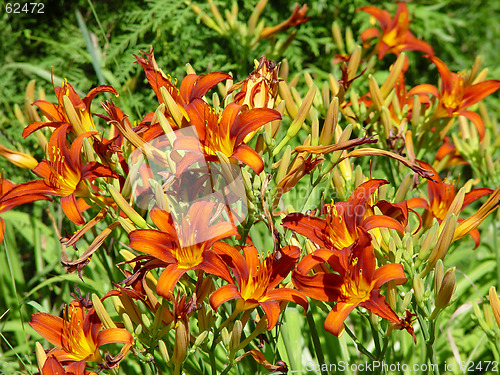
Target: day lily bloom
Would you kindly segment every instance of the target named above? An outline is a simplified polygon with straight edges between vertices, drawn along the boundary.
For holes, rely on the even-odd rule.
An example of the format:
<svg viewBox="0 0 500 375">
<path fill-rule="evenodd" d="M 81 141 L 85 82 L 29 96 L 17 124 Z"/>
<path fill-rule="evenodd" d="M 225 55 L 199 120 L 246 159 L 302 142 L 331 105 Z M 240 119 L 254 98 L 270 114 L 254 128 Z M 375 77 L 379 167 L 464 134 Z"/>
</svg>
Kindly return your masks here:
<svg viewBox="0 0 500 375">
<path fill-rule="evenodd" d="M 267 108 L 256 108 L 248 110 L 247 106 L 231 103 L 224 108 L 222 114 L 218 113 L 204 101 L 200 99 L 195 99 L 185 107 L 191 123 L 196 129 L 197 137 L 187 136 L 178 137 L 174 143 L 174 150 L 184 150 L 189 151 L 176 167 L 179 174 L 196 161 L 218 161 L 217 151 L 221 153 L 230 159 L 235 159 L 250 166 L 257 173 L 261 173 L 265 166 L 262 159 L 257 152 L 244 143 L 245 137 L 253 131 L 258 129 L 268 122 L 282 119 L 278 111 Z"/>
<path fill-rule="evenodd" d="M 352 194 L 346 202 L 340 202 L 324 205 L 322 209 L 325 218 L 299 213 L 293 213 L 286 216 L 283 220 L 283 226 L 305 236 L 322 248 L 339 251 L 353 246 L 363 233 L 380 226 L 397 230 L 401 233 L 405 232 L 404 228 L 408 223 L 408 209 L 405 203 L 393 204 L 382 200 L 376 204 L 383 212 L 392 210 L 391 216 L 374 214 L 373 207 L 368 203 L 369 197 L 381 186 L 389 182 L 381 179 L 372 179 L 362 184 L 354 190 Z M 349 250 L 344 254 L 348 256 Z"/>
<path fill-rule="evenodd" d="M 109 362 L 115 365 L 117 360 L 125 356 L 134 342 L 132 335 L 126 329 L 114 328 L 103 329 L 102 324 L 93 308 L 86 310 L 79 301 L 73 301 L 67 308 L 63 318 L 46 313 L 37 313 L 33 314 L 29 323 L 39 334 L 56 347 L 50 350 L 47 354 L 54 357 L 57 361 L 65 366 L 65 370 L 76 375 L 84 375 L 86 363 L 97 362 L 102 362 L 102 358 L 98 348 L 104 345 L 114 343 L 121 343 L 125 344 L 118 355 Z M 105 367 L 108 360 L 104 360 Z"/>
<path fill-rule="evenodd" d="M 361 239 L 353 249 L 349 257 L 347 267 L 343 266 L 339 255 L 325 249 L 319 249 L 303 258 L 291 275 L 294 286 L 306 295 L 317 300 L 331 302 L 337 302 L 329 313 L 324 324 L 324 329 L 336 336 L 340 336 L 344 329 L 344 321 L 352 310 L 358 307 L 363 307 L 375 314 L 394 323 L 400 324 L 413 336 L 413 328 L 408 323 L 402 324 L 401 320 L 391 308 L 380 292 L 380 287 L 389 281 L 393 281 L 397 284 L 404 284 L 407 280 L 402 265 L 393 263 L 376 268 L 376 260 L 373 248 L 368 235 L 363 235 Z M 315 266 L 327 262 L 333 272 L 329 273 L 319 272 L 309 276 L 309 273 Z"/>
<path fill-rule="evenodd" d="M 141 65 L 145 73 L 149 83 L 157 96 L 159 103 L 164 103 L 164 99 L 161 93 L 161 88 L 164 87 L 168 92 L 183 114 L 185 114 L 184 107 L 196 98 L 201 99 L 209 90 L 222 81 L 233 78 L 229 74 L 221 72 L 212 72 L 204 75 L 188 74 L 183 80 L 179 89 L 172 83 L 171 78 L 164 73 L 158 66 L 154 57 L 152 46 L 149 53 L 141 52 L 141 56 L 136 56 L 136 62 Z M 151 132 L 156 133 L 157 136 L 163 134 L 161 127 L 157 124 L 153 124 Z M 154 113 L 150 113 L 143 119 L 143 123 L 151 122 Z M 171 125 L 174 129 L 178 126 L 171 120 Z M 168 117 L 168 110 L 164 113 Z M 187 119 L 183 118 L 187 125 Z"/>
<path fill-rule="evenodd" d="M 0 177 L 0 213 L 5 212 L 22 204 L 31 203 L 40 200 L 50 200 L 50 198 L 46 196 L 46 184 L 42 181 L 32 181 L 20 184 L 17 185 L 6 179 Z M 5 229 L 5 221 L 0 217 L 0 242 L 3 241 Z"/>
<path fill-rule="evenodd" d="M 158 280 L 156 290 L 159 295 L 169 299 L 173 298 L 171 293 L 178 280 L 189 270 L 201 270 L 230 281 L 230 275 L 225 264 L 211 247 L 220 239 L 239 234 L 233 224 L 229 222 L 212 223 L 217 219 L 216 205 L 212 202 L 198 201 L 191 205 L 187 214 L 179 215 L 178 221 L 174 223 L 174 219 L 170 213 L 159 209 L 153 209 L 150 213 L 151 218 L 159 230 L 147 229 L 141 229 L 133 231 L 129 234 L 130 246 L 136 250 L 151 256 L 149 261 L 144 264 L 137 264 L 140 268 L 133 277 L 137 277 L 154 268 L 165 267 Z M 134 278 L 126 278 L 131 282 Z"/>
<path fill-rule="evenodd" d="M 409 95 L 422 94 L 432 95 L 438 99 L 438 105 L 433 113 L 433 117 L 437 119 L 446 118 L 450 118 L 460 115 L 467 117 L 475 126 L 479 134 L 480 140 L 484 139 L 485 129 L 483 121 L 479 114 L 465 109 L 477 103 L 500 88 L 500 80 L 488 80 L 477 83 L 472 82 L 472 76 L 467 80 L 463 73 L 452 73 L 442 60 L 433 56 L 427 56 L 436 66 L 441 79 L 441 89 L 429 84 L 425 84 L 419 85 L 410 90 Z"/>
<path fill-rule="evenodd" d="M 427 186 L 428 200 L 417 197 L 409 199 L 407 202 L 409 208 L 422 208 L 426 209 L 426 215 L 424 215 L 424 226 L 430 226 L 433 216 L 440 224 L 445 218 L 446 214 L 456 195 L 456 189 L 454 185 L 445 182 L 441 179 L 436 171 L 427 163 L 421 161 L 419 162 L 424 168 L 434 171 L 433 181 L 427 180 Z M 482 197 L 491 194 L 494 190 L 487 188 L 473 189 L 465 195 L 464 201 L 460 211 L 473 202 Z M 469 233 L 474 240 L 477 248 L 480 241 L 479 231 L 473 228 Z M 458 219 L 457 223 L 463 222 L 463 219 Z"/>
<path fill-rule="evenodd" d="M 235 281 L 223 286 L 210 295 L 210 305 L 215 310 L 223 303 L 233 299 L 237 299 L 236 311 L 245 311 L 260 306 L 264 311 L 267 317 L 267 330 L 271 329 L 276 325 L 281 310 L 279 301 L 288 301 L 298 303 L 307 311 L 308 305 L 307 299 L 298 291 L 288 288 L 279 288 L 278 286 L 288 275 L 293 268 L 300 255 L 300 249 L 295 246 L 288 246 L 284 247 L 276 253 L 271 254 L 264 258 L 260 256 L 258 250 L 253 246 L 247 246 L 243 247 L 244 256 L 231 246 L 227 244 L 221 244 L 216 249 L 228 266 L 233 270 Z"/>
<path fill-rule="evenodd" d="M 427 43 L 415 37 L 413 33 L 409 30 L 410 23 L 408 9 L 406 3 L 399 3 L 393 19 L 386 10 L 380 9 L 374 6 L 366 6 L 358 8 L 356 11 L 363 11 L 368 13 L 372 16 L 379 22 L 381 30 L 377 28 L 370 28 L 362 32 L 361 38 L 365 46 L 368 40 L 374 38 L 379 38 L 375 49 L 378 53 L 378 57 L 380 60 L 388 53 L 392 53 L 398 55 L 404 51 L 421 51 L 430 55 L 434 55 L 432 47 Z"/>
<path fill-rule="evenodd" d="M 92 100 L 98 93 L 109 92 L 118 95 L 118 93 L 112 86 L 106 85 L 101 85 L 91 90 L 83 100 L 79 96 L 66 80 L 61 87 L 55 87 L 55 93 L 58 100 L 58 104 L 53 104 L 44 100 L 37 100 L 32 104 L 37 106 L 47 118 L 49 122 L 41 121 L 35 122 L 27 126 L 23 132 L 23 137 L 26 137 L 35 131 L 46 126 L 58 127 L 64 124 L 71 124 L 70 130 L 75 134 L 79 135 L 85 132 L 97 130 L 92 118 L 90 109 Z"/>
<path fill-rule="evenodd" d="M 85 184 L 84 180 L 92 179 L 96 177 L 117 177 L 115 172 L 95 161 L 91 161 L 83 165 L 81 157 L 81 151 L 84 139 L 96 133 L 97 132 L 87 132 L 80 135 L 73 141 L 70 148 L 68 148 L 66 134 L 70 127 L 70 124 L 64 124 L 54 130 L 49 141 L 47 152 L 48 159 L 43 159 L 33 170 L 34 173 L 43 178 L 47 186 L 46 194 L 56 195 L 61 197 L 61 204 L 64 212 L 71 221 L 78 225 L 83 225 L 85 221 L 82 216 L 76 197 L 90 196 L 90 192 Z"/>
<path fill-rule="evenodd" d="M 458 152 L 456 148 L 447 135 L 443 140 L 442 144 L 437 151 L 435 158 L 439 161 L 443 159 L 446 155 L 450 155 L 446 163 L 446 167 L 455 166 L 453 165 L 469 164 Z"/>
</svg>

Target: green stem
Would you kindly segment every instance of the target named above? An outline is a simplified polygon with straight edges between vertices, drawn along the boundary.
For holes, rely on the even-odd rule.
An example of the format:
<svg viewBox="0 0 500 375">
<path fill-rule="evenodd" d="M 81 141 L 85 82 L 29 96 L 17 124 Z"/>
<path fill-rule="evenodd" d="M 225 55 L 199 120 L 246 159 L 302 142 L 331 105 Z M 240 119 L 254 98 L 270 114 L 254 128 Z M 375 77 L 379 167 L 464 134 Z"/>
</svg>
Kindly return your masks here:
<svg viewBox="0 0 500 375">
<path fill-rule="evenodd" d="M 376 354 L 377 354 L 377 358 L 381 358 L 381 349 L 379 337 L 379 333 L 378 332 L 375 328 L 370 319 L 370 326 L 374 342 L 375 346 Z"/>
<path fill-rule="evenodd" d="M 315 353 L 319 364 L 321 364 L 325 363 L 324 356 L 319 338 L 318 332 L 316 328 L 313 316 L 311 310 L 309 309 L 306 316 L 307 316 L 307 320 L 309 327 Z M 322 373 L 327 374 L 327 370 L 323 370 L 323 366 L 322 368 Z"/>
<path fill-rule="evenodd" d="M 377 358 L 364 347 L 354 334 L 348 327 L 348 326 L 344 324 L 345 330 L 354 342 L 357 348 L 360 352 L 368 357 L 373 361 L 377 360 Z"/>
<path fill-rule="evenodd" d="M 436 320 L 429 321 L 429 327 L 421 316 L 423 315 L 419 313 L 418 316 L 419 325 L 420 325 L 426 346 L 426 360 L 432 364 L 437 364 L 437 360 L 436 355 L 434 351 L 433 345 L 435 340 L 435 326 Z M 440 372 L 438 366 L 433 366 L 433 371 L 434 375 L 440 375 Z"/>
</svg>

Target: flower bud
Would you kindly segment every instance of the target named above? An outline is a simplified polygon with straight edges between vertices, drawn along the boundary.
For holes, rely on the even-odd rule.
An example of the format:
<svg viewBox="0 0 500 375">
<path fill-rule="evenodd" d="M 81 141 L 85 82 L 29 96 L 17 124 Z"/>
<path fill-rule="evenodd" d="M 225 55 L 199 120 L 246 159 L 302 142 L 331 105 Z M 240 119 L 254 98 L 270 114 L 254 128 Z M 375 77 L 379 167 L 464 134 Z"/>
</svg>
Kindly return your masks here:
<svg viewBox="0 0 500 375">
<path fill-rule="evenodd" d="M 349 81 L 354 79 L 356 75 L 361 60 L 362 48 L 361 46 L 356 46 L 353 51 L 349 60 L 347 68 L 348 80 Z"/>
<path fill-rule="evenodd" d="M 36 354 L 37 364 L 41 374 L 43 374 L 42 369 L 44 365 L 47 358 L 45 351 L 43 348 L 43 347 L 37 340 L 36 344 L 36 348 L 35 350 Z"/>
<path fill-rule="evenodd" d="M 455 231 L 456 225 L 456 216 L 453 212 L 444 220 L 440 226 L 441 232 L 436 243 L 436 245 L 432 251 L 429 257 L 428 262 L 425 268 L 419 276 L 423 277 L 428 274 L 428 273 L 435 265 L 438 259 L 443 259 L 445 256 L 453 239 Z"/>
<path fill-rule="evenodd" d="M 489 295 L 490 303 L 493 313 L 495 319 L 499 328 L 500 328 L 500 300 L 494 286 L 491 286 L 489 290 Z"/>
<path fill-rule="evenodd" d="M 378 112 L 381 112 L 382 107 L 384 103 L 384 101 L 377 82 L 376 82 L 375 78 L 371 75 L 369 75 L 369 89 L 373 103 L 374 106 Z"/>
<path fill-rule="evenodd" d="M 319 141 L 319 145 L 328 145 L 332 142 L 336 127 L 338 122 L 339 108 L 339 101 L 337 97 L 333 97 L 329 105 L 326 116 L 320 136 Z"/>
<path fill-rule="evenodd" d="M 431 320 L 436 318 L 440 310 L 444 309 L 449 303 L 455 289 L 456 278 L 455 275 L 455 269 L 454 267 L 447 270 L 444 276 L 439 290 L 435 302 L 435 307 L 432 313 L 429 317 Z"/>
<path fill-rule="evenodd" d="M 242 323 L 239 319 L 234 322 L 233 328 L 231 333 L 231 337 L 229 345 L 229 355 L 230 359 L 233 359 L 235 354 L 238 349 L 240 343 L 241 335 L 243 327 Z"/>
<path fill-rule="evenodd" d="M 332 35 L 334 42 L 340 53 L 345 53 L 345 46 L 344 42 L 339 25 L 335 20 L 332 24 Z"/>
<path fill-rule="evenodd" d="M 438 293 L 441 287 L 444 275 L 444 267 L 443 263 L 441 259 L 439 259 L 436 263 L 436 265 L 434 271 L 434 286 L 435 298 L 437 298 Z"/>
<path fill-rule="evenodd" d="M 385 98 L 393 88 L 397 81 L 403 68 L 406 57 L 404 53 L 401 53 L 398 57 L 396 61 L 390 68 L 390 72 L 387 78 L 380 88 L 380 91 L 383 97 Z"/>
<path fill-rule="evenodd" d="M 226 327 L 223 327 L 222 331 L 221 329 L 221 336 L 222 342 L 225 348 L 228 349 L 229 349 L 230 342 L 231 340 L 231 336 L 228 331 Z"/>
<path fill-rule="evenodd" d="M 413 279 L 413 287 L 415 299 L 417 303 L 421 308 L 425 310 L 424 305 L 424 294 L 425 290 L 423 282 L 421 278 L 416 275 L 415 275 Z"/>
<path fill-rule="evenodd" d="M 112 320 L 98 296 L 94 293 L 92 295 L 92 300 L 93 306 L 97 314 L 103 325 L 106 329 L 111 328 L 117 328 L 115 324 Z"/>
<path fill-rule="evenodd" d="M 158 340 L 158 350 L 164 362 L 167 364 L 170 362 L 170 358 L 168 352 L 165 342 L 162 340 Z"/>
<path fill-rule="evenodd" d="M 473 302 L 472 304 L 474 315 L 474 316 L 477 320 L 477 322 L 482 329 L 486 332 L 490 331 L 489 330 L 489 328 L 487 324 L 477 303 Z"/>
<path fill-rule="evenodd" d="M 172 358 L 176 368 L 180 367 L 185 358 L 187 350 L 189 343 L 189 333 L 188 328 L 183 320 L 179 320 L 175 329 L 175 340 L 173 358 Z"/>
<path fill-rule="evenodd" d="M 109 184 L 108 183 L 107 187 L 110 194 L 115 202 L 118 206 L 126 215 L 136 225 L 140 228 L 144 229 L 148 228 L 146 221 L 134 210 L 116 188 Z"/>
<path fill-rule="evenodd" d="M 195 348 L 199 347 L 204 343 L 208 336 L 209 332 L 208 331 L 204 331 L 200 333 L 198 337 L 197 337 L 193 346 Z"/>
<path fill-rule="evenodd" d="M 185 115 L 181 111 L 178 104 L 175 101 L 172 96 L 166 88 L 163 85 L 160 89 L 160 93 L 170 115 L 179 129 L 182 127 L 182 122 Z"/>
<path fill-rule="evenodd" d="M 30 155 L 10 149 L 0 144 L 0 155 L 7 159 L 11 163 L 21 168 L 29 169 L 33 169 L 38 165 L 38 161 Z"/>
<path fill-rule="evenodd" d="M 431 249 L 436 243 L 438 238 L 437 233 L 439 229 L 439 225 L 436 221 L 429 230 L 425 236 L 422 241 L 421 247 L 416 261 L 415 262 L 415 268 L 418 268 L 421 263 L 427 259 Z"/>
</svg>

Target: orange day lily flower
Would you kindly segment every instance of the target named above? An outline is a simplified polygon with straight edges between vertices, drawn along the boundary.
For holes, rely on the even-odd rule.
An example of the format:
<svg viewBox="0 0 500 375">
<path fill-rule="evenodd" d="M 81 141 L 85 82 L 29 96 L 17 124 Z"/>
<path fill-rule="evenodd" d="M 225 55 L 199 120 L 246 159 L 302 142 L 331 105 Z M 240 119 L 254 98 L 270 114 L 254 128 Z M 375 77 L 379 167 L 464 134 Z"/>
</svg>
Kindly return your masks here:
<svg viewBox="0 0 500 375">
<path fill-rule="evenodd" d="M 189 74 L 182 80 L 180 90 L 171 82 L 171 78 L 164 73 L 158 66 L 154 57 L 152 46 L 149 54 L 141 51 L 141 56 L 136 56 L 136 62 L 141 65 L 145 73 L 149 83 L 156 95 L 160 104 L 165 102 L 161 92 L 163 86 L 168 92 L 181 111 L 181 113 L 185 115 L 184 107 L 196 98 L 201 98 L 211 89 L 220 82 L 232 78 L 229 74 L 221 72 L 213 72 L 203 75 Z M 144 140 L 148 141 L 164 134 L 163 130 L 158 123 L 150 124 L 154 116 L 154 111 L 145 116 L 141 123 L 140 128 L 145 126 L 148 128 L 143 136 Z M 174 121 L 170 121 L 170 124 L 173 129 L 179 128 Z M 183 125 L 188 126 L 189 124 L 185 116 Z M 171 117 L 167 110 L 164 113 L 167 118 Z"/>
<path fill-rule="evenodd" d="M 64 212 L 71 221 L 78 225 L 84 225 L 85 221 L 82 216 L 81 212 L 82 210 L 76 200 L 76 196 L 89 196 L 90 193 L 83 180 L 99 177 L 117 177 L 115 172 L 95 161 L 88 162 L 82 166 L 81 151 L 84 139 L 96 133 L 97 132 L 87 132 L 80 135 L 73 141 L 70 148 L 68 148 L 66 136 L 71 124 L 65 124 L 55 129 L 50 138 L 47 151 L 48 159 L 43 159 L 33 171 L 34 173 L 43 178 L 46 184 L 45 194 L 61 196 L 61 204 Z"/>
<path fill-rule="evenodd" d="M 153 89 L 160 103 L 164 103 L 160 90 L 161 87 L 165 87 L 177 104 L 181 106 L 188 105 L 194 98 L 202 98 L 212 87 L 225 80 L 233 78 L 228 74 L 221 72 L 214 72 L 203 75 L 189 74 L 185 77 L 181 83 L 180 89 L 178 89 L 158 66 L 154 57 L 152 46 L 149 54 L 141 50 L 141 56 L 134 55 L 137 63 L 141 65 L 145 73 L 149 83 Z"/>
<path fill-rule="evenodd" d="M 187 214 L 183 215 L 175 224 L 174 219 L 170 213 L 159 209 L 153 209 L 150 213 L 151 219 L 160 230 L 146 229 L 133 230 L 129 235 L 130 247 L 153 257 L 144 264 L 137 264 L 138 269 L 132 277 L 127 278 L 127 284 L 134 281 L 138 277 L 153 268 L 165 267 L 159 278 L 156 289 L 157 293 L 161 296 L 171 299 L 173 289 L 178 280 L 189 270 L 201 270 L 230 281 L 230 275 L 225 264 L 211 247 L 220 239 L 239 234 L 232 223 L 226 222 L 212 223 L 218 215 L 213 211 L 217 208 L 215 202 L 197 201 L 191 205 Z M 144 258 L 140 256 L 137 260 Z"/>
<path fill-rule="evenodd" d="M 220 152 L 230 159 L 235 159 L 250 166 L 257 173 L 263 172 L 264 166 L 263 159 L 250 147 L 244 143 L 245 136 L 258 129 L 268 122 L 281 119 L 280 113 L 274 109 L 264 108 L 255 108 L 248 110 L 248 106 L 231 103 L 224 108 L 222 114 L 218 113 L 204 101 L 200 99 L 195 99 L 185 107 L 191 123 L 196 129 L 197 137 L 187 136 L 178 137 L 174 143 L 174 150 L 184 150 L 189 151 L 177 165 L 177 170 L 179 174 L 196 161 L 218 161 L 216 151 Z"/>
<path fill-rule="evenodd" d="M 433 217 L 437 219 L 440 224 L 443 221 L 456 195 L 456 190 L 454 185 L 443 182 L 436 171 L 427 163 L 419 161 L 421 166 L 434 172 L 433 180 L 427 180 L 427 184 L 428 200 L 418 197 L 411 198 L 407 202 L 409 208 L 423 208 L 428 211 L 424 217 L 424 225 L 430 227 L 431 223 Z M 466 193 L 462 207 L 460 211 L 473 202 L 482 197 L 490 194 L 494 191 L 489 188 L 472 189 L 469 193 Z M 479 230 L 474 229 L 468 233 L 473 237 L 475 243 L 475 247 L 479 246 L 480 240 Z M 458 219 L 457 223 L 463 222 L 463 219 Z"/>
<path fill-rule="evenodd" d="M 416 197 L 407 200 L 408 208 L 425 208 L 427 211 L 424 217 L 424 225 L 428 227 L 432 225 L 431 221 L 434 216 L 440 224 L 444 220 L 457 192 L 454 185 L 444 182 L 435 170 L 429 164 L 419 161 L 420 165 L 425 168 L 430 170 L 434 173 L 433 180 L 427 180 L 427 190 L 428 200 Z M 460 211 L 461 211 L 470 204 L 480 198 L 493 192 L 490 188 L 481 188 L 477 189 L 473 189 L 465 195 L 464 202 Z M 469 232 L 478 248 L 480 239 L 478 230 L 474 229 Z M 457 223 L 461 222 L 465 219 L 458 219 Z"/>
<path fill-rule="evenodd" d="M 223 303 L 233 299 L 237 299 L 236 311 L 245 311 L 260 306 L 265 312 L 267 319 L 267 330 L 271 329 L 276 325 L 281 309 L 278 301 L 288 301 L 298 303 L 307 311 L 308 305 L 307 299 L 298 291 L 288 288 L 276 288 L 290 272 L 300 256 L 300 249 L 295 246 L 286 246 L 276 253 L 271 254 L 264 258 L 260 256 L 258 250 L 253 246 L 247 246 L 243 247 L 244 256 L 230 245 L 221 243 L 216 249 L 223 259 L 233 271 L 236 282 L 225 285 L 216 290 L 210 297 L 210 305 L 215 310 Z"/>
<path fill-rule="evenodd" d="M 99 347 L 112 343 L 124 343 L 119 355 L 111 360 L 114 365 L 118 359 L 122 359 L 128 352 L 134 341 L 132 336 L 126 329 L 114 328 L 104 329 L 93 307 L 87 311 L 79 301 L 73 301 L 68 307 L 64 318 L 45 313 L 37 313 L 33 314 L 29 323 L 31 327 L 57 348 L 50 349 L 48 354 L 65 366 L 65 370 L 76 375 L 84 375 L 87 362 L 101 362 L 102 358 L 99 351 Z"/>
<path fill-rule="evenodd" d="M 305 236 L 322 248 L 339 251 L 355 245 L 362 233 L 378 227 L 391 228 L 403 233 L 408 221 L 408 209 L 405 203 L 393 204 L 385 201 L 381 201 L 377 203 L 382 212 L 387 212 L 389 215 L 375 215 L 372 208 L 367 202 L 371 195 L 382 185 L 389 182 L 381 179 L 372 179 L 365 182 L 355 189 L 347 201 L 323 206 L 324 218 L 298 213 L 289 214 L 283 220 L 283 226 Z M 349 251 L 345 251 L 345 255 L 349 256 Z"/>
<path fill-rule="evenodd" d="M 409 91 L 408 96 L 427 94 L 438 98 L 438 106 L 433 113 L 433 117 L 438 119 L 443 118 L 450 118 L 454 116 L 461 115 L 467 117 L 475 126 L 479 134 L 480 140 L 484 139 L 485 129 L 483 121 L 479 114 L 465 109 L 477 103 L 500 88 L 500 80 L 488 80 L 473 84 L 470 79 L 466 80 L 463 73 L 452 73 L 442 60 L 433 56 L 427 56 L 436 66 L 441 79 L 441 90 L 434 86 L 429 84 L 418 85 Z"/>
<path fill-rule="evenodd" d="M 401 320 L 388 304 L 380 292 L 380 287 L 389 281 L 393 281 L 397 284 L 404 284 L 407 280 L 402 265 L 395 263 L 376 268 L 376 260 L 373 247 L 368 235 L 364 234 L 349 256 L 347 267 L 343 266 L 339 255 L 325 249 L 319 249 L 303 258 L 292 275 L 292 280 L 295 287 L 308 296 L 317 300 L 331 302 L 337 302 L 328 315 L 324 324 L 324 329 L 336 336 L 340 336 L 345 328 L 343 324 L 349 313 L 359 306 L 367 309 L 383 318 L 399 325 L 413 335 L 413 329 L 410 324 Z M 327 262 L 333 271 L 330 273 L 320 272 L 310 275 L 308 274 L 315 266 Z"/>
<path fill-rule="evenodd" d="M 374 38 L 379 38 L 376 48 L 380 60 L 388 53 L 392 53 L 398 55 L 404 51 L 421 51 L 430 55 L 434 55 L 434 51 L 428 43 L 416 38 L 409 29 L 409 13 L 406 3 L 399 3 L 393 19 L 386 10 L 380 9 L 374 6 L 366 6 L 358 8 L 356 11 L 363 11 L 368 13 L 372 16 L 379 22 L 381 29 L 375 28 L 370 28 L 362 32 L 361 38 L 365 46 L 368 40 Z"/>
<path fill-rule="evenodd" d="M 58 104 L 53 104 L 44 100 L 37 100 L 32 104 L 37 106 L 47 118 L 48 122 L 43 121 L 35 122 L 27 126 L 23 132 L 23 137 L 25 138 L 36 130 L 47 126 L 58 127 L 64 124 L 71 124 L 71 129 L 74 134 L 79 135 L 85 132 L 96 130 L 90 110 L 92 100 L 98 93 L 109 92 L 118 95 L 118 93 L 111 85 L 101 85 L 91 90 L 82 100 L 69 83 L 66 80 L 61 87 L 54 87 L 56 96 L 58 100 Z"/>
<path fill-rule="evenodd" d="M 17 185 L 6 179 L 0 177 L 0 214 L 7 211 L 22 204 L 31 203 L 40 200 L 50 200 L 50 198 L 46 196 L 46 184 L 42 181 L 32 181 L 20 184 Z M 5 221 L 0 217 L 0 242 L 3 241 L 5 229 Z"/>
</svg>

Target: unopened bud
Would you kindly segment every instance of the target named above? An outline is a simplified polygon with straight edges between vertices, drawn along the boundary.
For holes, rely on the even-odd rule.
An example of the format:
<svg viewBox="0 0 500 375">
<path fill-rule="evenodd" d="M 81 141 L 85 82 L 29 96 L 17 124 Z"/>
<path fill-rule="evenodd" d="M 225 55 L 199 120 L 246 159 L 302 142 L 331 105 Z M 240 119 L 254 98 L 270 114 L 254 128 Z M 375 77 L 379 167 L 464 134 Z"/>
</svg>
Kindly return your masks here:
<svg viewBox="0 0 500 375">
<path fill-rule="evenodd" d="M 165 342 L 162 340 L 158 340 L 158 350 L 163 360 L 166 364 L 170 362 L 170 358 L 168 352 Z"/>
<path fill-rule="evenodd" d="M 208 331 L 204 331 L 200 333 L 196 339 L 194 344 L 194 348 L 200 347 L 205 341 L 207 338 L 209 333 Z"/>
<path fill-rule="evenodd" d="M 446 254 L 453 239 L 455 233 L 456 223 L 457 222 L 456 217 L 452 212 L 440 226 L 441 232 L 438 238 L 436 245 L 432 251 L 429 257 L 428 262 L 425 268 L 422 272 L 420 276 L 423 277 L 434 267 L 438 259 L 443 259 Z"/>
<path fill-rule="evenodd" d="M 380 88 L 380 92 L 385 99 L 396 83 L 403 68 L 406 57 L 404 53 L 401 53 L 398 57 L 395 63 L 391 66 L 389 75 L 384 83 Z"/>
<path fill-rule="evenodd" d="M 163 86 L 161 88 L 160 86 L 160 91 L 163 101 L 165 104 L 169 113 L 177 126 L 180 129 L 182 126 L 182 121 L 184 117 L 184 115 L 181 111 L 178 104 L 175 101 L 172 96 L 167 89 Z"/>
<path fill-rule="evenodd" d="M 482 305 L 484 317 L 485 321 L 491 331 L 492 330 L 495 328 L 495 322 L 492 310 L 490 305 L 485 303 L 482 304 Z"/>
<path fill-rule="evenodd" d="M 438 237 L 439 224 L 436 221 L 429 230 L 423 239 L 421 246 L 415 265 L 416 269 L 423 261 L 427 260 L 429 254 L 431 250 L 435 245 L 437 241 Z"/>
<path fill-rule="evenodd" d="M 126 313 L 124 313 L 120 315 L 125 328 L 126 329 L 131 333 L 134 333 L 134 327 L 132 322 L 128 314 Z"/>
<path fill-rule="evenodd" d="M 109 184 L 108 183 L 107 187 L 110 194 L 115 202 L 118 206 L 134 224 L 143 229 L 148 228 L 146 221 L 135 211 L 120 193 L 116 188 Z"/>
<path fill-rule="evenodd" d="M 455 275 L 455 269 L 454 267 L 447 270 L 444 276 L 439 290 L 435 302 L 435 307 L 432 313 L 429 317 L 431 320 L 436 318 L 439 312 L 446 307 L 449 303 L 455 289 L 456 278 Z"/>
<path fill-rule="evenodd" d="M 397 190 L 395 196 L 394 201 L 397 202 L 403 202 L 412 185 L 413 178 L 413 174 L 412 173 L 408 173 L 404 178 Z"/>
<path fill-rule="evenodd" d="M 44 350 L 42 345 L 37 341 L 35 350 L 36 354 L 37 364 L 41 374 L 43 374 L 42 370 L 44 365 L 47 358 L 45 350 Z"/>
<path fill-rule="evenodd" d="M 222 342 L 225 348 L 229 349 L 230 342 L 231 340 L 231 336 L 228 331 L 226 327 L 222 327 L 224 328 L 221 331 L 221 336 Z"/>
<path fill-rule="evenodd" d="M 444 275 L 444 265 L 441 259 L 439 259 L 436 263 L 436 265 L 434 271 L 434 286 L 435 298 L 437 298 L 438 293 L 441 287 Z"/>
<path fill-rule="evenodd" d="M 339 101 L 337 97 L 333 97 L 329 105 L 328 109 L 319 140 L 319 145 L 330 145 L 333 139 L 338 120 L 339 108 Z"/>
<path fill-rule="evenodd" d="M 93 306 L 97 314 L 103 325 L 106 329 L 111 328 L 116 328 L 115 324 L 112 320 L 98 296 L 94 293 L 92 295 L 92 300 Z"/>
<path fill-rule="evenodd" d="M 186 326 L 185 322 L 181 320 L 179 320 L 175 329 L 175 336 L 174 353 L 172 358 L 176 368 L 180 366 L 184 360 L 186 355 L 189 342 L 189 333 Z"/>
<path fill-rule="evenodd" d="M 38 164 L 37 160 L 31 156 L 25 153 L 12 150 L 0 144 L 0 155 L 7 159 L 11 163 L 21 168 L 30 169 L 35 168 Z"/>
<path fill-rule="evenodd" d="M 500 328 L 500 300 L 494 286 L 491 286 L 489 290 L 489 295 L 490 303 L 493 313 L 494 317 L 499 328 Z"/>
<path fill-rule="evenodd" d="M 404 310 L 406 310 L 409 305 L 410 304 L 413 297 L 413 293 L 410 291 L 406 293 L 405 294 L 401 305 L 401 309 Z"/>
<path fill-rule="evenodd" d="M 230 357 L 234 358 L 234 354 L 235 354 L 239 346 L 241 337 L 242 330 L 243 328 L 242 323 L 240 320 L 236 320 L 234 323 L 229 346 L 230 350 Z"/>
<path fill-rule="evenodd" d="M 413 279 L 413 287 L 415 299 L 418 305 L 423 309 L 424 309 L 424 293 L 425 291 L 423 282 L 421 278 L 416 275 L 415 275 Z"/>
<path fill-rule="evenodd" d="M 373 103 L 373 104 L 379 113 L 380 112 L 384 103 L 384 101 L 377 82 L 376 82 L 375 78 L 371 75 L 369 75 L 369 89 Z"/>
<path fill-rule="evenodd" d="M 334 42 L 338 49 L 341 54 L 345 53 L 345 46 L 344 42 L 339 25 L 335 20 L 332 24 L 332 35 Z"/>
<path fill-rule="evenodd" d="M 347 68 L 348 78 L 348 80 L 353 80 L 356 75 L 359 65 L 361 60 L 362 48 L 361 46 L 356 46 L 353 51 L 349 60 Z"/>
<path fill-rule="evenodd" d="M 472 305 L 475 318 L 476 318 L 479 325 L 485 332 L 488 332 L 489 328 L 487 324 L 477 303 L 473 302 Z"/>
</svg>

